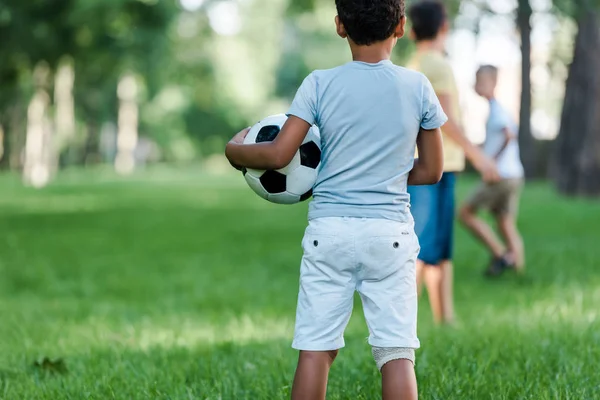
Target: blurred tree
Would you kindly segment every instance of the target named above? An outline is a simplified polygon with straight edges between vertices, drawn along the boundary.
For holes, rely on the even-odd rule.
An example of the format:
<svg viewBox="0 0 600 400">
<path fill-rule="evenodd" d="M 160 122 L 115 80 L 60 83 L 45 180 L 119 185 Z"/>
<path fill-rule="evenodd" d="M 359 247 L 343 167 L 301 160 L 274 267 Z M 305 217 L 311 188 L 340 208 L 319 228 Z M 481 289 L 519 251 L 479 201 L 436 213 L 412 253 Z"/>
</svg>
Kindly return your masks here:
<svg viewBox="0 0 600 400">
<path fill-rule="evenodd" d="M 97 133 L 103 120 L 114 119 L 116 111 L 116 84 L 120 76 L 131 70 L 146 76 L 156 70 L 162 58 L 166 56 L 169 46 L 165 32 L 178 10 L 175 1 L 133 0 L 57 0 L 51 2 L 42 0 L 21 1 L 15 0 L 3 0 L 0 4 L 0 37 L 2 41 L 0 48 L 0 113 L 0 123 L 5 130 L 3 166 L 9 165 L 8 159 L 18 159 L 24 143 L 20 138 L 24 129 L 23 117 L 26 105 L 33 92 L 32 75 L 34 66 L 43 61 L 50 67 L 51 74 L 56 71 L 60 61 L 67 54 L 74 59 L 75 84 L 74 93 L 78 115 L 86 122 L 88 135 L 87 150 L 94 153 L 97 147 Z"/>
<path fill-rule="evenodd" d="M 308 12 L 314 11 L 316 7 L 316 0 L 293 0 L 289 2 L 287 10 L 288 17 L 292 17 L 296 15 Z"/>
<path fill-rule="evenodd" d="M 531 53 L 531 37 L 532 29 L 531 22 L 533 11 L 529 0 L 519 0 L 518 4 L 516 20 L 521 39 L 521 55 L 522 59 L 521 66 L 521 99 L 519 125 L 519 141 L 521 156 L 523 163 L 526 177 L 531 178 L 535 177 L 536 154 L 535 149 L 535 142 L 532 133 L 531 116 L 532 118 L 532 93 L 531 72 L 532 68 Z"/>
<path fill-rule="evenodd" d="M 556 184 L 559 191 L 569 195 L 600 196 L 600 73 L 600 15 L 597 10 L 593 8 L 591 1 L 579 1 L 580 8 L 577 16 L 578 32 L 575 43 L 575 49 L 573 61 L 570 67 L 560 130 L 556 147 L 556 158 L 553 170 Z"/>
<path fill-rule="evenodd" d="M 133 72 L 151 80 L 161 69 L 162 60 L 170 58 L 170 43 L 166 31 L 179 10 L 173 1 L 127 0 L 87 0 L 78 2 L 78 6 L 73 8 L 69 15 L 69 21 L 75 33 L 75 42 L 70 52 L 75 60 L 75 73 L 76 81 L 74 95 L 79 117 L 85 121 L 86 129 L 85 144 L 81 153 L 80 162 L 99 161 L 99 135 L 102 124 L 107 121 L 116 119 L 117 105 L 116 91 L 119 80 L 125 74 Z M 150 85 L 150 89 L 156 89 L 156 85 Z"/>
<path fill-rule="evenodd" d="M 74 4 L 74 0 L 59 0 L 51 2 L 39 0 L 34 0 L 25 2 L 17 0 L 3 0 L 0 4 L 0 39 L 3 43 L 0 47 L 0 104 L 0 124 L 4 129 L 4 154 L 0 162 L 1 168 L 16 167 L 21 164 L 21 153 L 25 143 L 25 122 L 27 105 L 34 91 L 33 77 L 33 68 L 42 60 L 52 68 L 72 43 L 72 29 L 65 23 L 69 11 Z"/>
</svg>

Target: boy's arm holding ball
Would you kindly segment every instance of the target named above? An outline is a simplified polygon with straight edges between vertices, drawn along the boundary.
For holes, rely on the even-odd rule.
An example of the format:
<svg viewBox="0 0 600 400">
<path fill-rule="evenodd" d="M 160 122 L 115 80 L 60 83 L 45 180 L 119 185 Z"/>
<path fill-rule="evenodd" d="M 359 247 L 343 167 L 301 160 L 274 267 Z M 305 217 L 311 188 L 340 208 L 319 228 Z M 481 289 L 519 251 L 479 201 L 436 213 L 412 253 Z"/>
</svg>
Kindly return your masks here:
<svg viewBox="0 0 600 400">
<path fill-rule="evenodd" d="M 440 128 L 432 130 L 426 130 L 421 128 L 417 138 L 417 146 L 419 158 L 415 160 L 414 166 L 409 175 L 408 184 L 413 186 L 420 185 L 430 185 L 438 183 L 442 177 L 444 164 L 443 161 L 443 145 L 442 134 Z"/>
<path fill-rule="evenodd" d="M 226 156 L 231 164 L 237 169 L 246 168 L 265 170 L 277 170 L 285 167 L 290 163 L 306 137 L 311 127 L 309 123 L 300 118 L 294 116 L 290 116 L 280 132 L 277 136 L 274 141 L 254 144 L 243 144 L 245 138 L 250 129 L 246 129 L 238 133 L 226 146 Z"/>
</svg>

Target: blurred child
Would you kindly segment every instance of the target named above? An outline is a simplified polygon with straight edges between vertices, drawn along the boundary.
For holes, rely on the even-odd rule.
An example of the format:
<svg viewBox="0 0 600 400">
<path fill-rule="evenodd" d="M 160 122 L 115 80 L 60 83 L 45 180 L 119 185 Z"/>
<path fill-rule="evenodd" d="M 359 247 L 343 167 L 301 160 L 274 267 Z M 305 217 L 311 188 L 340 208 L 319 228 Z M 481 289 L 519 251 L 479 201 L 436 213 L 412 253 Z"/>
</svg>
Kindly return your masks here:
<svg viewBox="0 0 600 400">
<path fill-rule="evenodd" d="M 518 142 L 517 138 L 518 130 L 517 126 L 506 111 L 495 98 L 495 89 L 497 84 L 498 72 L 497 68 L 492 66 L 482 66 L 477 72 L 475 89 L 478 94 L 488 100 L 490 105 L 490 112 L 486 128 L 486 138 L 483 148 L 485 153 L 496 160 L 501 180 L 495 183 L 483 183 L 462 206 L 460 213 L 460 218 L 463 223 L 489 250 L 493 257 L 492 261 L 486 272 L 487 276 L 498 276 L 508 268 L 515 268 L 521 271 L 524 266 L 524 246 L 516 224 L 520 191 L 523 184 L 524 170 L 521 162 Z M 495 217 L 498 229 L 503 239 L 503 244 L 488 224 L 477 216 L 477 211 L 483 208 L 491 212 Z"/>
<path fill-rule="evenodd" d="M 348 40 L 353 61 L 333 69 L 314 71 L 303 82 L 288 113 L 289 118 L 274 142 L 248 145 L 242 145 L 247 130 L 240 132 L 227 146 L 226 154 L 233 166 L 262 169 L 279 169 L 290 163 L 313 123 L 320 128 L 322 144 L 322 162 L 309 211 L 309 223 L 302 242 L 304 252 L 300 273 L 300 286 L 293 346 L 300 354 L 291 399 L 321 400 L 325 398 L 329 370 L 340 348 L 344 347 L 344 332 L 352 312 L 354 292 L 361 295 L 370 335 L 369 340 L 376 363 L 382 374 L 383 399 L 417 399 L 417 389 L 414 365 L 415 349 L 419 348 L 417 325 L 416 260 L 419 248 L 410 209 L 407 185 L 433 184 L 439 181 L 443 167 L 441 128 L 447 119 L 431 85 L 424 75 L 395 65 L 390 60 L 392 50 L 405 31 L 405 0 L 337 0 L 336 30 L 339 36 Z M 415 146 L 421 158 L 414 161 Z"/>
</svg>

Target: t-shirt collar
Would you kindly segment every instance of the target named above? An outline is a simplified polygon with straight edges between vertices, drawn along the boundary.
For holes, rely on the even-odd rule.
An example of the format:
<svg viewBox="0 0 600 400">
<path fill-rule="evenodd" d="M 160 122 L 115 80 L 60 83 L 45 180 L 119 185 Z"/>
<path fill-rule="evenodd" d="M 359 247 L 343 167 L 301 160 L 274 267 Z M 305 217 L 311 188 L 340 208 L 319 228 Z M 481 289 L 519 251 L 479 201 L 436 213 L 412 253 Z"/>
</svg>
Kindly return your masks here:
<svg viewBox="0 0 600 400">
<path fill-rule="evenodd" d="M 387 66 L 394 65 L 393 64 L 391 60 L 381 60 L 380 62 L 376 63 L 370 63 L 359 61 L 350 61 L 349 65 L 360 68 L 367 69 L 379 68 Z"/>
</svg>

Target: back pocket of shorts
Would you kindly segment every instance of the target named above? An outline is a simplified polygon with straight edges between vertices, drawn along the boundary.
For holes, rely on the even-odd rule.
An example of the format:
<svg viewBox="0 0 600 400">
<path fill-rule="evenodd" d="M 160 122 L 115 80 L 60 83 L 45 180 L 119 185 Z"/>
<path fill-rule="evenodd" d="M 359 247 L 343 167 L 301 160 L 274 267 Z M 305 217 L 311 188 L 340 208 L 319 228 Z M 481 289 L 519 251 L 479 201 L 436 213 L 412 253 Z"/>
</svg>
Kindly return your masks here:
<svg viewBox="0 0 600 400">
<path fill-rule="evenodd" d="M 335 257 L 335 253 L 339 250 L 340 240 L 338 237 L 330 235 L 322 235 L 306 233 L 302 241 L 302 245 L 304 252 L 304 256 L 315 261 L 323 261 Z"/>
<path fill-rule="evenodd" d="M 363 251 L 364 258 L 363 264 L 371 265 L 375 267 L 379 266 L 385 268 L 385 265 L 397 265 L 412 256 L 414 252 L 415 237 L 408 232 L 392 236 L 379 236 L 370 238 L 365 241 Z"/>
</svg>

